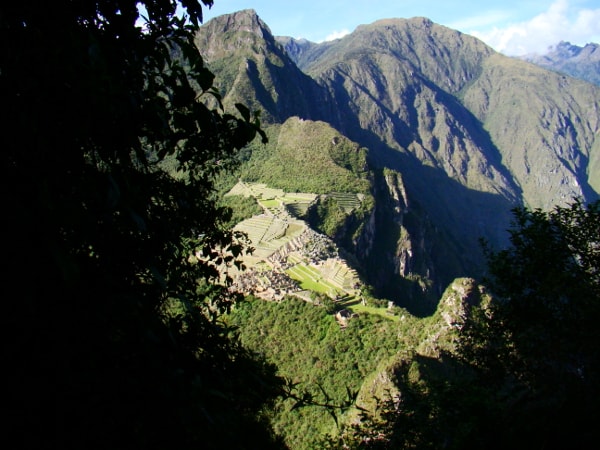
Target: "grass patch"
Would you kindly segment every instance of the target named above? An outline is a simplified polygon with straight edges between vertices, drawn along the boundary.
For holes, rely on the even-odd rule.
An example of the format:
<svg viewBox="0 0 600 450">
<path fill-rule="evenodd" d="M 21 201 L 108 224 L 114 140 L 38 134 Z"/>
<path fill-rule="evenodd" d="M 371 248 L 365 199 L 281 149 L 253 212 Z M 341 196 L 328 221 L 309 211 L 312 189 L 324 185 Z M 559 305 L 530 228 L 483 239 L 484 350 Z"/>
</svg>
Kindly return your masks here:
<svg viewBox="0 0 600 450">
<path fill-rule="evenodd" d="M 279 200 L 273 199 L 268 199 L 266 200 L 259 200 L 259 203 L 265 208 L 269 209 L 273 208 L 277 208 L 281 205 L 280 204 Z"/>
<path fill-rule="evenodd" d="M 342 293 L 338 288 L 324 279 L 322 277 L 321 273 L 317 270 L 304 264 L 297 264 L 285 272 L 292 278 L 297 281 L 302 289 L 309 290 L 330 295 L 337 295 Z"/>
<path fill-rule="evenodd" d="M 381 308 L 370 306 L 363 305 L 359 302 L 353 305 L 349 305 L 346 307 L 356 313 L 365 313 L 377 315 L 393 321 L 399 322 L 401 320 L 400 317 L 394 314 L 386 308 Z"/>
</svg>

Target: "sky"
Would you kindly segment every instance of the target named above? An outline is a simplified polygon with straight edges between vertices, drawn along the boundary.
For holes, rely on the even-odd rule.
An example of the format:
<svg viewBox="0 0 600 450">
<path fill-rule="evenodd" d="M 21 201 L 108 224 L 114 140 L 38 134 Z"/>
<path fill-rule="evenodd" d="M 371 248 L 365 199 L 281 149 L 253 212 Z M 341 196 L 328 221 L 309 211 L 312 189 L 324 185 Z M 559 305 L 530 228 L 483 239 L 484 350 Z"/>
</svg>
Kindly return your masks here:
<svg viewBox="0 0 600 450">
<path fill-rule="evenodd" d="M 476 37 L 498 51 L 511 56 L 517 56 L 534 53 L 543 54 L 562 40 L 581 46 L 589 43 L 600 43 L 600 0 L 466 0 L 458 2 L 438 0 L 370 0 L 363 2 L 356 0 L 214 0 L 213 7 L 204 11 L 204 23 L 216 16 L 253 8 L 275 36 L 288 36 L 307 39 L 316 43 L 341 37 L 351 32 L 359 25 L 368 24 L 380 19 L 426 17 L 434 22 Z"/>
</svg>

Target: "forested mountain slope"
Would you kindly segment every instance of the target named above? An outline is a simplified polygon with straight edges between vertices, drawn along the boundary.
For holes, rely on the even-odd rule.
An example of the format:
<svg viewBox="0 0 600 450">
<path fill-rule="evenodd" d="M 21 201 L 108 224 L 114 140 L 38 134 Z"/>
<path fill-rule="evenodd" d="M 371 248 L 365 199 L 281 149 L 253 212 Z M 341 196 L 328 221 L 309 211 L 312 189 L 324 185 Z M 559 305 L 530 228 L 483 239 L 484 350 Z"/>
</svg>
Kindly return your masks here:
<svg viewBox="0 0 600 450">
<path fill-rule="evenodd" d="M 470 188 L 495 192 L 507 198 L 514 194 L 530 206 L 546 208 L 569 199 L 575 194 L 593 198 L 597 193 L 591 187 L 600 177 L 599 173 L 588 170 L 587 162 L 597 153 L 598 107 L 598 88 L 498 54 L 476 39 L 433 23 L 426 19 L 408 20 L 386 20 L 362 27 L 329 47 L 325 53 L 305 67 L 306 71 L 335 93 L 342 91 L 351 99 L 349 106 L 363 128 L 375 134 L 391 146 L 399 146 L 413 154 L 424 164 L 440 168 L 451 178 Z M 483 161 L 472 160 L 482 153 Z M 460 151 L 469 145 L 475 148 Z"/>
<path fill-rule="evenodd" d="M 478 241 L 481 237 L 498 246 L 505 243 L 511 208 L 520 204 L 547 209 L 579 196 L 586 200 L 596 199 L 600 190 L 599 87 L 499 54 L 475 38 L 447 28 L 423 18 L 383 20 L 359 27 L 343 39 L 319 44 L 285 38 L 275 39 L 254 11 L 248 10 L 211 20 L 199 29 L 196 43 L 219 81 L 227 102 L 242 101 L 262 111 L 265 125 L 281 123 L 290 116 L 327 122 L 350 139 L 369 149 L 368 159 L 373 171 L 372 186 L 376 206 L 365 230 L 368 244 L 356 257 L 366 268 L 370 282 L 385 296 L 401 302 L 407 291 L 405 280 L 423 280 L 412 288 L 432 292 L 436 298 L 454 277 L 480 274 L 483 259 Z"/>
<path fill-rule="evenodd" d="M 114 0 L 67 2 L 2 2 L 0 10 L 0 80 L 4 129 L 0 139 L 6 236 L 4 274 L 7 385 L 8 439 L 26 448 L 97 449 L 335 449 L 596 448 L 600 438 L 596 420 L 600 367 L 600 201 L 587 202 L 598 196 L 598 89 L 500 56 L 476 40 L 421 19 L 384 21 L 362 27 L 346 38 L 322 45 L 275 38 L 252 10 L 221 17 L 197 29 L 213 0 Z M 511 207 L 522 204 L 550 204 L 573 192 L 583 197 L 551 212 Z M 44 432 L 50 416 L 54 433 Z"/>
</svg>

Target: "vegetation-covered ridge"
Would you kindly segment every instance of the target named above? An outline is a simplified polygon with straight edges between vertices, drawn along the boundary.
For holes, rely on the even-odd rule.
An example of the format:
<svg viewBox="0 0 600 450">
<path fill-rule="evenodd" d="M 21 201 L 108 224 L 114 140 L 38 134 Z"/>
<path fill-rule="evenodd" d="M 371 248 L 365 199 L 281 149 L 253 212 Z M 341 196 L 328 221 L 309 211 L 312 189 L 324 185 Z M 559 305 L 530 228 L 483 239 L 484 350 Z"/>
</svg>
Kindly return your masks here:
<svg viewBox="0 0 600 450">
<path fill-rule="evenodd" d="M 236 308 L 228 318 L 229 323 L 240 328 L 240 341 L 246 346 L 264 355 L 278 366 L 279 374 L 290 380 L 300 389 L 311 393 L 320 403 L 343 404 L 348 398 L 348 390 L 354 393 L 359 390 L 365 377 L 375 373 L 379 365 L 384 363 L 416 333 L 417 328 L 411 326 L 412 318 L 407 314 L 402 325 L 408 334 L 399 333 L 399 323 L 376 314 L 359 314 L 352 317 L 343 328 L 327 305 L 318 306 L 302 299 L 291 297 L 279 302 L 268 302 L 260 300 L 250 300 Z M 328 433 L 335 433 L 336 424 L 326 408 L 317 406 L 294 407 L 298 400 L 289 398 L 277 403 L 273 409 L 271 418 L 275 431 L 283 435 L 289 448 L 296 449 L 318 448 L 318 441 Z M 325 398 L 319 386 L 327 393 Z M 338 417 L 341 411 L 335 410 Z"/>
<path fill-rule="evenodd" d="M 313 402 L 290 398 L 275 405 L 271 420 L 290 448 L 389 449 L 420 448 L 529 448 L 541 442 L 545 448 L 589 448 L 598 441 L 593 412 L 598 391 L 598 332 L 594 322 L 600 302 L 598 228 L 600 224 L 600 202 L 587 207 L 576 201 L 571 206 L 547 212 L 515 209 L 510 249 L 488 252 L 490 275 L 483 285 L 469 278 L 455 279 L 446 289 L 433 316 L 419 319 L 398 308 L 395 321 L 358 310 L 342 329 L 335 321 L 335 309 L 289 297 L 278 303 L 250 300 L 227 317 L 239 328 L 241 341 L 274 362 L 282 376 L 307 389 Z M 351 407 L 346 402 L 349 392 L 354 400 Z"/>
<path fill-rule="evenodd" d="M 270 137 L 270 142 L 265 146 L 254 144 L 249 161 L 242 167 L 241 178 L 248 181 L 258 181 L 289 192 L 308 192 L 318 194 L 325 194 L 333 192 L 347 192 L 369 196 L 370 192 L 369 168 L 367 160 L 367 149 L 348 139 L 326 122 L 307 120 L 294 116 L 275 128 Z"/>
<path fill-rule="evenodd" d="M 354 170 L 335 177 L 312 174 L 316 166 L 329 164 L 318 153 L 306 157 L 306 146 L 297 131 L 306 125 L 325 135 L 331 131 L 296 121 L 284 122 L 293 117 L 325 124 L 361 148 L 368 148 L 368 179 L 374 204 L 370 214 L 363 217 L 363 227 L 336 226 L 337 221 L 319 228 L 353 254 L 363 267 L 371 268 L 368 279 L 381 296 L 404 302 L 407 283 L 415 301 L 422 286 L 427 296 L 438 297 L 455 277 L 481 275 L 485 264 L 480 237 L 499 247 L 507 245 L 512 208 L 519 205 L 548 209 L 577 197 L 593 202 L 600 192 L 599 87 L 499 54 L 474 37 L 440 26 L 425 18 L 388 19 L 362 26 L 340 40 L 319 44 L 299 42 L 289 38 L 273 39 L 266 26 L 259 26 L 253 12 L 245 11 L 214 19 L 199 29 L 197 41 L 208 47 L 222 45 L 211 39 L 211 32 L 225 25 L 236 45 L 229 45 L 228 57 L 215 53 L 208 64 L 218 73 L 229 73 L 247 91 L 231 90 L 230 100 L 250 101 L 268 117 L 270 144 L 263 148 L 252 147 L 240 171 L 244 180 L 257 181 L 292 192 L 354 192 L 352 177 L 363 179 Z M 331 219 L 336 208 L 331 200 L 321 204 Z M 401 196 L 395 190 L 390 171 L 399 175 Z M 315 219 L 323 224 L 323 213 L 315 208 Z M 333 187 L 339 180 L 344 182 L 344 188 Z M 292 99 L 300 89 L 303 99 Z M 243 38 L 253 29 L 250 40 Z"/>
</svg>

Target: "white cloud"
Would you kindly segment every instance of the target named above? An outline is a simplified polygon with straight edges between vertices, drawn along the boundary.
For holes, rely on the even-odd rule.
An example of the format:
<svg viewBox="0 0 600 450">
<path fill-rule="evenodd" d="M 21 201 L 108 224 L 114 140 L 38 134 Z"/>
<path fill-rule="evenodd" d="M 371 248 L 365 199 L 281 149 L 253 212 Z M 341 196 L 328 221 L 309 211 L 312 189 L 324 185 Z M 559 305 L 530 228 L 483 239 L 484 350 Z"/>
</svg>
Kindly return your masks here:
<svg viewBox="0 0 600 450">
<path fill-rule="evenodd" d="M 349 34 L 350 34 L 350 30 L 344 29 L 340 31 L 335 31 L 331 33 L 325 37 L 324 41 L 331 41 L 337 39 L 339 39 Z"/>
<path fill-rule="evenodd" d="M 575 11 L 569 4 L 568 0 L 556 0 L 547 10 L 528 21 L 508 25 L 504 27 L 495 27 L 489 31 L 476 31 L 469 33 L 479 38 L 498 51 L 510 55 L 521 55 L 529 53 L 545 53 L 549 47 L 554 45 L 561 41 L 568 41 L 574 44 L 581 45 L 591 42 L 600 43 L 600 9 L 582 9 Z"/>
</svg>

